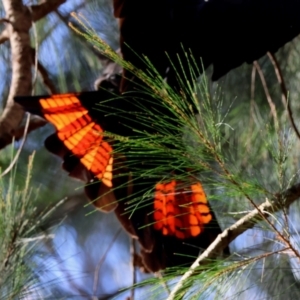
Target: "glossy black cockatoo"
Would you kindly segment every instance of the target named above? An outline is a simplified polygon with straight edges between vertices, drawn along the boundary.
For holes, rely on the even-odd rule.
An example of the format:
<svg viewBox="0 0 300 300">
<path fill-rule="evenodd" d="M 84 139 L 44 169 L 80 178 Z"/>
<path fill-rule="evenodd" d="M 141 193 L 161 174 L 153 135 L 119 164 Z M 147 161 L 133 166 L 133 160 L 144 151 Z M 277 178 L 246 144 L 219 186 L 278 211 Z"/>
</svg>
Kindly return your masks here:
<svg viewBox="0 0 300 300">
<path fill-rule="evenodd" d="M 140 101 L 152 103 L 146 109 L 156 111 L 161 107 L 157 100 L 139 91 L 138 86 L 144 85 L 134 75 L 125 70 L 119 83 L 118 75 L 103 80 L 99 86 L 107 88 L 94 92 L 63 94 L 50 96 L 20 97 L 15 98 L 27 111 L 42 116 L 56 127 L 57 132 L 46 139 L 46 148 L 63 158 L 63 166 L 72 176 L 93 184 L 86 185 L 86 192 L 96 206 L 107 211 L 114 210 L 125 229 L 140 242 L 143 263 L 146 269 L 154 272 L 167 267 L 191 264 L 200 251 L 208 247 L 221 231 L 214 214 L 209 205 L 203 188 L 199 181 L 190 179 L 186 182 L 176 179 L 176 173 L 171 167 L 168 178 L 163 180 L 158 176 L 146 176 L 147 170 L 151 168 L 152 157 L 137 156 L 138 166 L 145 171 L 143 175 L 136 175 L 127 164 L 126 152 L 129 148 L 122 154 L 113 152 L 117 142 L 102 135 L 106 131 L 126 137 L 136 136 L 138 132 L 156 133 L 152 128 L 141 123 L 136 116 L 141 114 Z M 132 0 L 113 0 L 114 14 L 118 19 L 120 28 L 120 45 L 123 58 L 145 72 L 148 67 L 143 58 L 147 57 L 160 74 L 171 86 L 179 91 L 179 87 L 176 76 L 187 76 L 185 80 L 194 80 L 208 65 L 213 65 L 212 80 L 216 80 L 243 63 L 251 63 L 266 54 L 267 51 L 274 52 L 298 35 L 300 31 L 300 0 L 154 0 L 150 1 Z M 192 56 L 200 70 L 190 77 L 188 61 Z M 116 90 L 120 82 L 119 92 L 122 96 L 107 103 L 107 99 L 112 98 L 110 90 Z M 164 108 L 160 113 L 169 114 L 170 119 L 176 126 L 176 119 L 170 110 Z M 106 110 L 97 109 L 97 103 L 106 103 Z M 122 111 L 130 112 L 124 119 L 120 117 Z M 141 205 L 132 206 L 134 196 Z M 227 247 L 223 253 L 230 253 Z M 130 206 L 131 213 L 127 214 Z M 121 172 L 127 176 L 120 176 Z"/>
</svg>

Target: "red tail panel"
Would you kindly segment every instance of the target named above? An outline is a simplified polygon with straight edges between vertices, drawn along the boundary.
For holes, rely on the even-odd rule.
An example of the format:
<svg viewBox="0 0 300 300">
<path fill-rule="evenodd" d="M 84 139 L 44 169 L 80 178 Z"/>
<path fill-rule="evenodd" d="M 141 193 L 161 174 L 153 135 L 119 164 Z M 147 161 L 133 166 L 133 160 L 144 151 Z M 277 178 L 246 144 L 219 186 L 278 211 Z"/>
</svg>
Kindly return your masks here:
<svg viewBox="0 0 300 300">
<path fill-rule="evenodd" d="M 112 151 L 112 147 L 103 138 L 103 130 L 99 124 L 96 124 L 90 116 L 88 110 L 83 106 L 81 104 L 79 99 L 80 95 L 72 94 L 62 94 L 60 95 L 56 95 L 46 98 L 42 98 L 38 101 L 41 107 L 41 113 L 45 119 L 55 126 L 58 137 L 63 143 L 74 155 L 80 159 L 81 163 L 108 187 L 112 187 L 112 166 L 113 162 Z"/>
<path fill-rule="evenodd" d="M 185 239 L 198 236 L 203 232 L 204 226 L 210 222 L 212 218 L 204 190 L 199 182 L 187 187 L 183 187 L 181 183 L 174 180 L 164 184 L 157 184 L 154 199 L 154 219 L 155 221 L 154 228 L 161 231 L 163 235 L 175 236 L 180 239 Z"/>
</svg>

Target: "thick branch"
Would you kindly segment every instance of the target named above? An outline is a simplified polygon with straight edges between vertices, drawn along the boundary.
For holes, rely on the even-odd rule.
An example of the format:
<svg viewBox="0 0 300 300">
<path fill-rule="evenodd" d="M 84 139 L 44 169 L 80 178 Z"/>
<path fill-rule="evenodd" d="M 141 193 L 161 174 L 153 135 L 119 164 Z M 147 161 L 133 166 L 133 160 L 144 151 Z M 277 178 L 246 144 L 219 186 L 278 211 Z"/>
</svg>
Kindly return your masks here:
<svg viewBox="0 0 300 300">
<path fill-rule="evenodd" d="M 10 39 L 12 63 L 12 78 L 9 95 L 7 100 L 7 104 L 0 119 L 0 148 L 2 148 L 6 145 L 11 142 L 14 129 L 18 126 L 22 119 L 24 114 L 23 109 L 13 101 L 14 96 L 30 94 L 32 89 L 31 66 L 31 52 L 29 30 L 31 26 L 31 19 L 30 15 L 23 5 L 22 0 L 3 0 L 4 8 L 6 12 L 6 17 L 9 21 L 6 28 Z"/>
<path fill-rule="evenodd" d="M 8 30 L 6 29 L 4 30 L 0 33 L 0 44 L 2 44 L 6 42 L 8 39 L 9 41 L 9 37 Z"/>
<path fill-rule="evenodd" d="M 239 220 L 234 224 L 228 228 L 223 231 L 216 239 L 196 260 L 187 272 L 182 276 L 180 280 L 175 286 L 167 300 L 173 300 L 176 298 L 180 298 L 179 294 L 187 279 L 193 275 L 199 265 L 204 262 L 204 260 L 216 258 L 217 255 L 237 237 L 243 233 L 247 230 L 252 228 L 259 222 L 266 218 L 271 214 L 282 209 L 283 205 L 287 208 L 296 200 L 300 197 L 300 182 L 287 190 L 281 194 L 277 194 L 273 200 L 267 200 L 259 206 L 259 210 L 255 209 Z"/>
<path fill-rule="evenodd" d="M 22 131 L 18 130 L 18 127 L 22 120 L 24 115 L 23 109 L 13 101 L 14 97 L 18 95 L 30 95 L 32 91 L 32 77 L 31 73 L 32 55 L 32 51 L 30 43 L 30 38 L 29 31 L 32 25 L 32 21 L 36 21 L 55 9 L 67 0 L 50 0 L 29 8 L 23 5 L 22 0 L 3 0 L 3 3 L 6 14 L 6 19 L 8 20 L 6 28 L 2 33 L 2 41 L 3 43 L 8 36 L 11 44 L 12 70 L 12 78 L 9 95 L 7 101 L 6 106 L 0 118 L 0 149 L 11 143 L 13 136 L 17 139 L 21 138 L 23 135 L 19 135 Z M 30 126 L 29 129 L 36 128 L 37 124 L 34 126 Z"/>
<path fill-rule="evenodd" d="M 32 21 L 35 22 L 43 18 L 44 17 L 48 14 L 54 11 L 62 4 L 66 2 L 66 0 L 50 0 L 48 1 L 44 1 L 42 2 L 38 5 L 32 5 L 29 10 L 31 10 L 32 14 Z"/>
</svg>

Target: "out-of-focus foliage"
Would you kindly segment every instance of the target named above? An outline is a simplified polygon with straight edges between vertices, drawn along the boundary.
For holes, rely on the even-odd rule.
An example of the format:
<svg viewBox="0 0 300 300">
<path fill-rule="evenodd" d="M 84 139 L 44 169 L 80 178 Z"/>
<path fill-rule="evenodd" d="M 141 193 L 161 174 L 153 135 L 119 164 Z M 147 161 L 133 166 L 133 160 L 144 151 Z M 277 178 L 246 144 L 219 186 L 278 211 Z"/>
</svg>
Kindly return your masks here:
<svg viewBox="0 0 300 300">
<path fill-rule="evenodd" d="M 55 207 L 48 206 L 47 209 L 39 210 L 36 206 L 36 200 L 39 195 L 39 190 L 33 187 L 32 181 L 33 155 L 31 155 L 27 164 L 26 163 L 27 172 L 23 177 L 19 175 L 17 165 L 12 165 L 10 173 L 4 176 L 1 168 L 0 187 L 0 269 L 1 274 L 0 287 L 0 299 L 30 299 L 31 295 L 36 299 L 43 299 L 44 287 L 40 285 L 39 279 L 35 272 L 36 266 L 34 260 L 40 244 L 52 239 L 54 235 L 42 230 L 42 227 L 49 222 L 49 217 L 62 202 L 57 203 Z"/>
</svg>

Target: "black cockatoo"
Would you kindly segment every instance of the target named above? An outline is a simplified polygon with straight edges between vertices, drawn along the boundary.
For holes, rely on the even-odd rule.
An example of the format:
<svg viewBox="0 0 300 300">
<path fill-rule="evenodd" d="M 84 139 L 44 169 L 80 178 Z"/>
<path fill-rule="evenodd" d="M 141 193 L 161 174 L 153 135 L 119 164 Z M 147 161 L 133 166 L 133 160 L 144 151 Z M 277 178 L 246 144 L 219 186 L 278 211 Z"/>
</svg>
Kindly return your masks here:
<svg viewBox="0 0 300 300">
<path fill-rule="evenodd" d="M 185 183 L 172 178 L 162 181 L 155 177 L 148 178 L 136 176 L 126 166 L 122 172 L 122 162 L 126 161 L 126 153 L 120 156 L 113 153 L 114 141 L 105 139 L 99 132 L 108 131 L 128 137 L 133 135 L 131 126 L 137 126 L 134 121 L 135 113 L 140 113 L 138 101 L 143 101 L 144 94 L 139 93 L 136 83 L 140 83 L 134 75 L 125 70 L 121 79 L 120 94 L 126 92 L 127 101 L 121 98 L 111 101 L 107 112 L 92 109 L 98 103 L 105 102 L 112 95 L 103 89 L 97 92 L 57 95 L 41 97 L 17 97 L 16 101 L 26 110 L 44 117 L 56 127 L 57 132 L 46 139 L 46 147 L 52 152 L 62 157 L 64 161 L 64 167 L 72 176 L 95 184 L 86 186 L 87 193 L 91 199 L 98 199 L 93 204 L 107 211 L 114 210 L 125 229 L 140 242 L 142 258 L 145 268 L 154 272 L 167 267 L 190 264 L 201 250 L 206 249 L 221 231 L 215 217 L 207 201 L 203 188 L 197 180 Z M 199 73 L 194 74 L 194 78 L 210 65 L 213 65 L 212 80 L 217 80 L 231 70 L 245 62 L 250 63 L 265 55 L 267 51 L 274 52 L 300 33 L 300 0 L 154 0 L 150 1 L 132 0 L 113 0 L 115 18 L 119 19 L 121 52 L 124 58 L 143 71 L 148 68 L 141 57 L 145 56 L 149 59 L 160 74 L 173 88 L 178 89 L 175 68 L 179 75 L 189 75 L 186 54 L 193 56 L 199 68 Z M 132 196 L 143 198 L 144 204 L 130 215 L 125 214 Z M 127 118 L 129 124 L 124 124 L 115 110 L 130 111 L 132 118 Z M 140 166 L 146 170 L 149 165 L 147 158 L 135 158 L 140 160 Z M 112 86 L 115 90 L 116 84 L 108 78 L 100 83 L 104 86 Z M 150 127 L 140 124 L 138 130 L 152 133 Z M 155 109 L 160 105 L 153 100 L 152 104 Z M 125 195 L 129 201 L 118 201 Z M 145 193 L 145 186 L 147 191 L 152 188 L 152 193 Z M 118 176 L 124 171 L 128 176 Z M 230 253 L 227 247 L 223 253 Z M 195 80 L 191 75 L 188 80 Z M 171 112 L 165 109 L 166 114 Z"/>
</svg>

